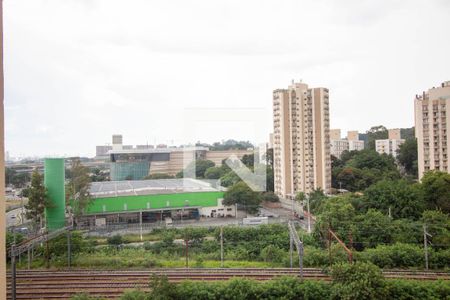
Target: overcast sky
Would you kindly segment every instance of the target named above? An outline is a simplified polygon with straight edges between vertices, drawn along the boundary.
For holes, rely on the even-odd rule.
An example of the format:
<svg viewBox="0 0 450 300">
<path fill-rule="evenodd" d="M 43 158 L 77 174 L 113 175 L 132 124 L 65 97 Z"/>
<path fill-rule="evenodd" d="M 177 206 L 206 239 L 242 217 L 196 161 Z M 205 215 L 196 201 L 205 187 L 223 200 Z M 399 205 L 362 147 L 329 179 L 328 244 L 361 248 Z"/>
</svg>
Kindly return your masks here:
<svg viewBox="0 0 450 300">
<path fill-rule="evenodd" d="M 382 124 L 388 127 L 413 127 L 413 101 L 415 94 L 450 79 L 450 0 L 399 1 L 362 0 L 340 1 L 247 1 L 182 1 L 46 0 L 4 0 L 4 13 L 6 149 L 11 156 L 38 155 L 95 155 L 95 145 L 110 143 L 112 133 L 124 134 L 124 144 L 184 143 L 198 140 L 209 142 L 230 138 L 252 140 L 254 130 L 259 131 L 259 136 L 267 136 L 272 127 L 272 90 L 289 86 L 292 79 L 303 81 L 313 87 L 320 86 L 330 88 L 331 126 L 345 131 L 351 129 L 363 131 L 374 125 Z M 262 119 L 259 123 L 225 117 L 223 122 L 208 121 L 191 131 L 185 120 L 186 114 L 207 115 L 214 107 L 225 115 L 245 111 Z"/>
</svg>

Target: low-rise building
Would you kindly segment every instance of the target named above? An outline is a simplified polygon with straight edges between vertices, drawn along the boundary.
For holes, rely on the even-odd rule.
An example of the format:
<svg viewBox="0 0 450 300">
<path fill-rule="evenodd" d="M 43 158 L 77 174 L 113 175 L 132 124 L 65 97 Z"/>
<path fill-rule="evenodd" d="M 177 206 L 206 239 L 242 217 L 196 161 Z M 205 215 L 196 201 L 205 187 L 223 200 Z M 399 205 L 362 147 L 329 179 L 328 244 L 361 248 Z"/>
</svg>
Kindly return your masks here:
<svg viewBox="0 0 450 300">
<path fill-rule="evenodd" d="M 332 155 L 340 159 L 342 154 L 345 151 L 359 151 L 364 149 L 365 145 L 364 141 L 359 139 L 359 135 L 357 131 L 348 131 L 347 138 L 343 139 L 341 137 L 341 133 L 340 129 L 330 129 L 330 151 Z"/>
<path fill-rule="evenodd" d="M 384 154 L 391 155 L 396 158 L 400 145 L 404 143 L 405 141 L 406 140 L 402 139 L 401 140 L 400 129 L 389 129 L 388 134 L 388 139 L 377 140 L 375 141 L 376 151 L 381 154 Z"/>
<path fill-rule="evenodd" d="M 93 199 L 81 221 L 77 226 L 115 225 L 113 224 L 148 223 L 162 221 L 168 218 L 175 221 L 177 220 L 222 217 L 236 217 L 235 206 L 224 206 L 223 201 L 224 190 L 219 189 L 204 181 L 186 178 L 187 179 L 172 179 L 127 181 L 93 182 L 90 189 L 90 193 Z"/>
</svg>

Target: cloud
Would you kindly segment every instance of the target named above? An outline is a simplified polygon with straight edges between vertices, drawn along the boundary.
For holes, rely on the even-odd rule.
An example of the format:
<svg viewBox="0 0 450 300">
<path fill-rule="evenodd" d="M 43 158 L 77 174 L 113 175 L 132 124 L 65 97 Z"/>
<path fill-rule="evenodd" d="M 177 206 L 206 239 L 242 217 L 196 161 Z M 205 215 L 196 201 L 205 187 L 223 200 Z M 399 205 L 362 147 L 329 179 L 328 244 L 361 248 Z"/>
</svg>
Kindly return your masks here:
<svg viewBox="0 0 450 300">
<path fill-rule="evenodd" d="M 333 127 L 364 130 L 375 124 L 383 124 L 388 127 L 407 127 L 413 125 L 413 98 L 415 94 L 448 79 L 450 42 L 446 37 L 450 22 L 450 12 L 447 1 L 339 1 L 200 1 L 154 1 L 134 0 L 125 2 L 113 0 L 4 0 L 6 140 L 10 155 L 44 155 L 50 153 L 94 156 L 95 145 L 109 141 L 111 133 L 122 133 L 127 144 L 186 142 L 181 119 L 184 108 L 195 107 L 261 108 L 271 111 L 273 89 L 286 87 L 292 79 L 301 79 L 312 86 L 330 87 L 331 121 Z M 218 138 L 213 130 L 201 132 L 201 137 L 210 142 L 225 138 L 235 138 L 247 131 L 231 128 Z M 264 130 L 267 136 L 273 123 L 268 116 Z"/>
</svg>

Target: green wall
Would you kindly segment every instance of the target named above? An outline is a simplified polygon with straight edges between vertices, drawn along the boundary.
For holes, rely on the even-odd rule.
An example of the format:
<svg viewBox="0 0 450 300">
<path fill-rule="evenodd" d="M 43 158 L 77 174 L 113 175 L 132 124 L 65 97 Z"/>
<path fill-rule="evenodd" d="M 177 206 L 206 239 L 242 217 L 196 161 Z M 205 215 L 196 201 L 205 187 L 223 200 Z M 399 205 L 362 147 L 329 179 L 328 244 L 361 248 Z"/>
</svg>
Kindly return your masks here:
<svg viewBox="0 0 450 300">
<path fill-rule="evenodd" d="M 181 208 L 186 207 L 186 200 L 188 200 L 189 206 L 194 206 L 209 207 L 218 205 L 218 199 L 223 198 L 223 192 L 195 192 L 191 193 L 182 193 L 166 194 L 148 195 L 128 196 L 124 196 L 100 198 L 95 198 L 87 210 L 88 214 L 102 213 L 107 212 L 125 212 L 125 203 L 127 207 L 126 211 L 135 211 L 148 209 L 147 203 L 149 203 L 151 209 L 172 208 L 177 207 Z"/>
<path fill-rule="evenodd" d="M 51 203 L 50 207 L 45 209 L 45 213 L 48 230 L 53 230 L 65 227 L 65 172 L 64 159 L 60 158 L 46 158 L 44 161 L 44 184 L 47 190 L 47 195 L 50 203 Z"/>
</svg>

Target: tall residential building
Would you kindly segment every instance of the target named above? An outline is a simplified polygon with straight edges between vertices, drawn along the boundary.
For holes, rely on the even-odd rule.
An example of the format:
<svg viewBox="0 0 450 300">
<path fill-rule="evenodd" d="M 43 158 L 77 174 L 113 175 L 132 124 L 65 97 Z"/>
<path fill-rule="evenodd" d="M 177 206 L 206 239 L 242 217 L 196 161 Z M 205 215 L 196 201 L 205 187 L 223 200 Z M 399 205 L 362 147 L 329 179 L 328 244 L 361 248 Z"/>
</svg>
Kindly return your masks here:
<svg viewBox="0 0 450 300">
<path fill-rule="evenodd" d="M 388 132 L 388 139 L 377 140 L 375 141 L 376 151 L 381 154 L 386 154 L 391 155 L 395 158 L 397 156 L 397 152 L 401 144 L 402 144 L 406 141 L 403 139 L 401 139 L 400 129 L 389 129 Z"/>
<path fill-rule="evenodd" d="M 450 143 L 450 135 L 448 134 L 450 130 L 450 81 L 446 81 L 436 88 L 434 87 L 425 92 L 420 95 L 416 95 L 415 102 L 415 132 L 418 144 L 418 159 L 419 179 L 423 176 L 424 172 L 434 169 L 449 172 L 448 163 L 448 159 L 450 154 L 448 146 Z"/>
<path fill-rule="evenodd" d="M 309 88 L 307 84 L 293 82 L 287 89 L 278 89 L 273 92 L 274 142 L 274 175 L 275 193 L 280 197 L 286 199 L 293 198 L 299 192 L 308 193 L 315 189 L 320 188 L 329 194 L 331 187 L 331 168 L 329 116 L 329 94 L 327 88 Z"/>
</svg>

